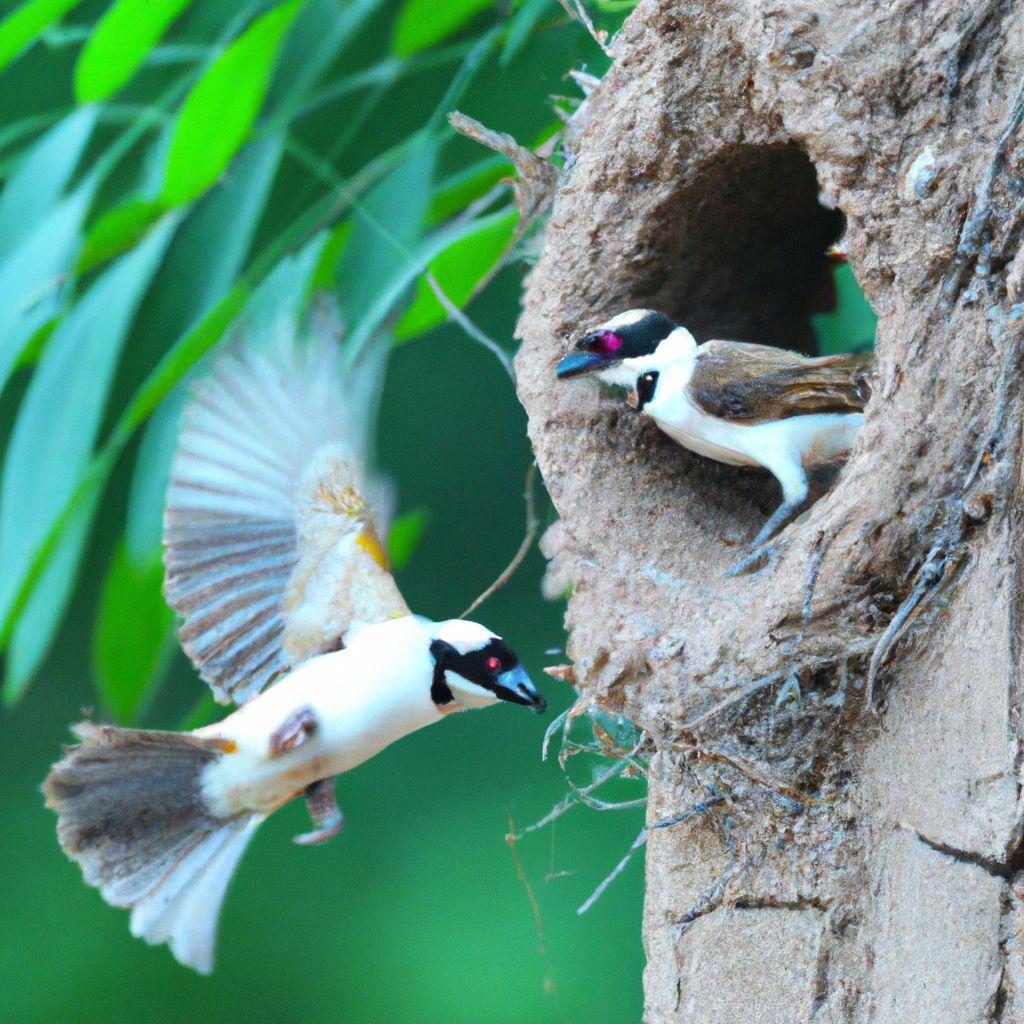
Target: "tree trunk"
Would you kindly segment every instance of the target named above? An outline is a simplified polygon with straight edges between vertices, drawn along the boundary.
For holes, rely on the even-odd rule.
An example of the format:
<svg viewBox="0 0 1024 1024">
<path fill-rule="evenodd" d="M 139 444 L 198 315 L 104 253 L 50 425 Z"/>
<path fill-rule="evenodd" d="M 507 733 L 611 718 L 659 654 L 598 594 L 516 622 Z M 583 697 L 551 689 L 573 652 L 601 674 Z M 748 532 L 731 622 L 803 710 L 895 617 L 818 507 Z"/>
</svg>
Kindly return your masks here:
<svg viewBox="0 0 1024 1024">
<path fill-rule="evenodd" d="M 546 545 L 576 582 L 566 614 L 580 694 L 631 716 L 652 743 L 649 827 L 716 797 L 705 810 L 672 827 L 649 829 L 645 921 L 647 1021 L 705 1022 L 892 1021 L 900 1024 L 1024 1020 L 1024 877 L 1022 867 L 1020 485 L 1024 274 L 1021 121 L 1022 9 L 1012 0 L 814 3 L 644 0 L 616 40 L 616 63 L 575 120 L 578 131 L 549 224 L 545 251 L 527 286 L 517 369 L 537 459 L 561 519 Z M 779 498 L 767 475 L 713 463 L 676 446 L 593 382 L 559 383 L 553 367 L 580 329 L 624 309 L 646 305 L 668 312 L 697 335 L 803 346 L 827 268 L 822 250 L 840 231 L 854 271 L 878 316 L 878 375 L 857 449 L 835 488 L 783 536 L 776 563 L 736 579 L 723 576 Z M 864 706 L 869 675 L 883 704 L 880 718 Z"/>
</svg>

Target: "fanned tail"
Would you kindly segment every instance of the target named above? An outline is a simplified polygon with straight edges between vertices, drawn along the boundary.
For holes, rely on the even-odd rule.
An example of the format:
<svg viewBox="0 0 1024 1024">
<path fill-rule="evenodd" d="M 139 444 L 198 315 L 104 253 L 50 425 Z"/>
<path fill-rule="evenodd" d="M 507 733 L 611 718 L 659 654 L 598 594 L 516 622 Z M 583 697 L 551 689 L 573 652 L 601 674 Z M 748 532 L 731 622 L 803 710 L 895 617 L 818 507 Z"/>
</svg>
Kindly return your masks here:
<svg viewBox="0 0 1024 1024">
<path fill-rule="evenodd" d="M 153 944 L 167 942 L 178 961 L 206 975 L 212 970 L 217 924 L 227 885 L 262 816 L 248 813 L 226 818 L 213 815 L 203 802 L 202 778 L 205 767 L 223 755 L 217 742 L 185 734 L 120 728 L 83 723 L 73 729 L 82 743 L 68 750 L 64 759 L 53 766 L 43 786 L 47 805 L 58 813 L 58 838 L 66 854 L 80 864 L 86 883 L 97 887 L 110 905 L 132 908 L 131 933 Z"/>
</svg>

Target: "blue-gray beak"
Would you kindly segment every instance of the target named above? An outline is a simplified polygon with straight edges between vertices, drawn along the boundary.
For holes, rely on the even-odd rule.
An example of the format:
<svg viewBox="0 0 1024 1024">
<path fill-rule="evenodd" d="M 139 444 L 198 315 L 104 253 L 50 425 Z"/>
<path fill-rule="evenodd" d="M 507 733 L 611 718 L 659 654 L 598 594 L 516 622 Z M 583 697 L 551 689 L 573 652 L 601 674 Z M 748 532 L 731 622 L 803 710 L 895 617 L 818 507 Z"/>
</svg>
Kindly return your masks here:
<svg viewBox="0 0 1024 1024">
<path fill-rule="evenodd" d="M 547 707 L 547 701 L 535 687 L 526 671 L 520 664 L 498 675 L 495 693 L 500 699 L 531 707 L 539 714 L 543 713 Z"/>
<path fill-rule="evenodd" d="M 611 353 L 603 353 L 583 351 L 577 351 L 568 354 L 558 364 L 556 374 L 559 379 L 566 379 L 598 371 L 619 361 L 621 357 Z"/>
</svg>

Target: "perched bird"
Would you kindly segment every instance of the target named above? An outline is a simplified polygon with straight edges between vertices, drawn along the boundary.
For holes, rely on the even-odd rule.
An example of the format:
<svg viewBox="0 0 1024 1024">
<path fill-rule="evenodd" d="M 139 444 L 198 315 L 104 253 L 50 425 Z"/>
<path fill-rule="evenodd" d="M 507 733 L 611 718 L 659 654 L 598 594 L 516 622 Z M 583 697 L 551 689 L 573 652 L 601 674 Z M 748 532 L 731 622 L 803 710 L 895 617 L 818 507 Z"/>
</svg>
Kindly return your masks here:
<svg viewBox="0 0 1024 1024">
<path fill-rule="evenodd" d="M 562 380 L 592 373 L 606 383 L 636 389 L 631 402 L 679 444 L 699 454 L 730 465 L 760 466 L 772 472 L 782 488 L 783 502 L 753 539 L 751 554 L 732 570 L 737 573 L 763 554 L 763 544 L 807 505 L 810 494 L 808 472 L 844 460 L 853 446 L 870 393 L 869 377 L 875 358 L 869 353 L 810 358 L 771 346 L 711 339 L 699 346 L 689 331 L 658 311 L 639 309 L 623 313 L 587 332 L 558 364 L 557 374 Z"/>
<path fill-rule="evenodd" d="M 181 616 L 181 644 L 222 704 L 233 701 L 242 707 L 215 724 L 181 734 L 82 723 L 73 729 L 81 743 L 68 749 L 43 783 L 47 805 L 57 812 L 59 843 L 111 905 L 132 908 L 131 931 L 153 944 L 167 942 L 178 961 L 206 974 L 212 969 L 217 920 L 228 882 L 255 829 L 267 816 L 300 793 L 305 796 L 315 828 L 296 842 L 319 843 L 340 831 L 343 820 L 334 797 L 334 777 L 360 764 L 394 741 L 453 712 L 505 701 L 543 711 L 546 705 L 513 651 L 493 632 L 468 620 L 432 622 L 411 614 L 396 586 L 367 505 L 358 427 L 346 413 L 359 403 L 339 367 L 339 347 L 332 341 L 296 342 L 294 331 L 283 330 L 261 351 L 247 344 L 227 351 L 192 391 L 178 441 L 165 513 L 166 596 Z"/>
</svg>

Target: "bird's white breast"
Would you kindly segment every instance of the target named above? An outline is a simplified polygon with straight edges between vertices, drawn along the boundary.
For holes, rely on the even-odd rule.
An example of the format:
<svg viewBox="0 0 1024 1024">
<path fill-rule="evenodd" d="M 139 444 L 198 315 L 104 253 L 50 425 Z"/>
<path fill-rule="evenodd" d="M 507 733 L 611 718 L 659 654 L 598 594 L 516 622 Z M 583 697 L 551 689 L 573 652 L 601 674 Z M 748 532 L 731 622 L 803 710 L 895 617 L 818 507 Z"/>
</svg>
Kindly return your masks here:
<svg viewBox="0 0 1024 1024">
<path fill-rule="evenodd" d="M 694 367 L 694 357 L 690 355 L 677 361 L 661 370 L 653 399 L 646 404 L 643 411 L 653 419 L 663 431 L 681 445 L 696 453 L 730 465 L 757 465 L 760 461 L 747 451 L 750 427 L 712 417 L 693 404 L 688 396 L 687 389 Z"/>
<path fill-rule="evenodd" d="M 197 732 L 225 740 L 228 753 L 207 768 L 203 782 L 204 795 L 214 813 L 227 814 L 242 810 L 272 810 L 313 782 L 348 771 L 403 736 L 443 717 L 429 696 L 433 665 L 429 652 L 429 625 L 411 615 L 361 629 L 346 649 L 310 659 L 264 693 L 222 721 Z M 313 733 L 294 749 L 273 755 L 271 739 L 291 717 L 306 708 L 316 721 Z"/>
</svg>

